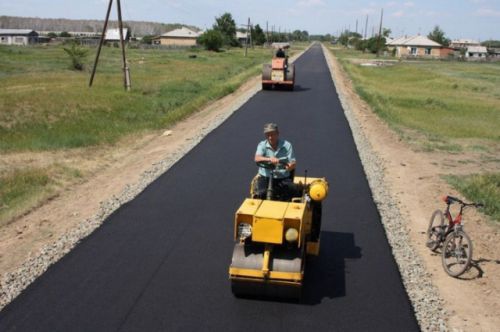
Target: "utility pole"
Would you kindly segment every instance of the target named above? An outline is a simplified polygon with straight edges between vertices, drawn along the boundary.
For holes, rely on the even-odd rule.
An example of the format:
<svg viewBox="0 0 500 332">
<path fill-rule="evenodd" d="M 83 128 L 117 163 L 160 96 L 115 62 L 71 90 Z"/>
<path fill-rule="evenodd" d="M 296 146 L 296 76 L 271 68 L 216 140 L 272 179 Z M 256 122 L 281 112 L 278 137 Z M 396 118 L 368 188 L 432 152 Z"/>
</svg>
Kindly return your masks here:
<svg viewBox="0 0 500 332">
<path fill-rule="evenodd" d="M 367 37 L 367 33 L 368 19 L 368 14 L 366 17 L 365 25 L 364 36 L 365 41 Z"/>
<path fill-rule="evenodd" d="M 130 79 L 130 75 L 129 68 L 127 64 L 125 52 L 125 48 L 123 32 L 123 25 L 121 11 L 121 7 L 120 0 L 117 0 L 117 9 L 119 25 L 120 40 L 122 51 L 122 58 L 124 77 L 124 84 L 126 91 L 130 91 L 131 86 Z"/>
<path fill-rule="evenodd" d="M 117 0 L 117 8 L 119 28 L 120 42 L 121 47 L 122 51 L 122 58 L 124 77 L 124 86 L 127 91 L 130 91 L 131 85 L 130 78 L 130 74 L 126 59 L 125 51 L 125 47 L 123 33 L 123 25 L 121 11 L 121 7 L 120 0 Z M 89 83 L 89 87 L 91 87 L 93 82 L 99 58 L 106 32 L 113 0 L 110 0 L 108 6 L 104 25 L 95 60 Z"/>
<path fill-rule="evenodd" d="M 247 29 L 246 37 L 245 50 L 245 58 L 247 55 L 248 46 L 249 40 L 249 36 L 250 22 L 250 18 L 248 18 Z"/>
<path fill-rule="evenodd" d="M 383 7 L 381 10 L 381 16 L 380 20 L 379 31 L 377 43 L 377 57 L 379 57 L 380 53 L 380 46 L 382 30 L 383 11 Z"/>
<path fill-rule="evenodd" d="M 268 25 L 268 21 L 266 21 L 266 41 L 268 45 L 270 45 L 269 34 Z"/>
<path fill-rule="evenodd" d="M 356 18 L 356 31 L 355 31 L 357 35 L 358 31 L 358 21 Z"/>
</svg>

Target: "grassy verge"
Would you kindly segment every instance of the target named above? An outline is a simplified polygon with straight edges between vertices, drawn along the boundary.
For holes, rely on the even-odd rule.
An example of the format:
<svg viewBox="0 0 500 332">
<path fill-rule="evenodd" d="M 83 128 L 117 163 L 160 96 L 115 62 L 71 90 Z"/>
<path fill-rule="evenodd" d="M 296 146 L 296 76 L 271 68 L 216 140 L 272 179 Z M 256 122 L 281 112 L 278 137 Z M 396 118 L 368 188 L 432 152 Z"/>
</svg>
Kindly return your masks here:
<svg viewBox="0 0 500 332">
<path fill-rule="evenodd" d="M 371 106 L 373 110 L 404 138 L 421 149 L 427 151 L 439 150 L 457 153 L 468 146 L 462 142 L 469 140 L 475 142 L 473 147 L 478 148 L 477 141 L 498 143 L 500 139 L 500 105 L 498 101 L 500 94 L 500 63 L 475 63 L 428 61 L 394 62 L 385 66 L 362 66 L 351 59 L 362 57 L 361 52 L 331 48 L 352 80 L 359 95 Z"/>
<path fill-rule="evenodd" d="M 56 194 L 57 189 L 62 187 L 66 183 L 70 183 L 81 178 L 82 176 L 81 172 L 74 168 L 70 168 L 61 164 L 54 164 L 44 168 L 28 168 L 16 169 L 3 173 L 0 177 L 0 227 L 6 224 L 12 219 L 33 207 L 38 205 Z"/>
<path fill-rule="evenodd" d="M 497 223 L 500 223 L 500 173 L 494 174 L 476 174 L 463 177 L 453 176 L 446 176 L 445 179 L 456 189 L 463 193 L 468 200 L 485 204 L 484 210 L 486 214 L 490 215 Z"/>
<path fill-rule="evenodd" d="M 61 48 L 12 48 L 0 47 L 0 151 L 6 152 L 27 150 L 34 151 L 73 148 L 114 142 L 124 135 L 145 130 L 164 128 L 198 109 L 203 105 L 233 91 L 249 77 L 258 73 L 262 63 L 269 60 L 269 51 L 259 48 L 250 50 L 245 58 L 243 49 L 233 49 L 219 53 L 200 51 L 169 51 L 128 49 L 128 56 L 132 80 L 132 92 L 126 92 L 123 88 L 119 49 L 104 48 L 93 88 L 87 88 L 89 73 L 69 70 L 69 60 Z M 90 56 L 86 67 L 90 68 L 93 63 Z"/>
<path fill-rule="evenodd" d="M 480 163 L 498 164 L 498 151 L 500 151 L 500 89 L 500 63 L 471 63 L 428 60 L 424 61 L 391 61 L 379 66 L 365 66 L 361 65 L 376 57 L 356 51 L 330 47 L 330 51 L 335 55 L 351 79 L 357 92 L 383 120 L 387 122 L 403 139 L 418 150 L 426 152 L 438 151 L 448 153 L 463 153 L 468 152 L 481 155 L 471 158 Z M 446 180 L 469 200 L 482 202 L 486 205 L 484 212 L 500 222 L 500 173 L 495 172 L 486 174 L 478 174 L 465 177 L 451 175 L 445 176 Z"/>
</svg>

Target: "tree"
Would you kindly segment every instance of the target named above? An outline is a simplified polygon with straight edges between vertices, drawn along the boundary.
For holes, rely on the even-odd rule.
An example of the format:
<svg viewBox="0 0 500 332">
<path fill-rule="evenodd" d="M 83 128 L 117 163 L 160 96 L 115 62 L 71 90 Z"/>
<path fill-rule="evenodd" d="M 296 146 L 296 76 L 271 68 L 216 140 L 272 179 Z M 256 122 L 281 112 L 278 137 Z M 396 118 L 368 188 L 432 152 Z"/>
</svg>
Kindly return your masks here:
<svg viewBox="0 0 500 332">
<path fill-rule="evenodd" d="M 350 45 L 356 45 L 361 38 L 362 38 L 361 34 L 354 32 L 349 31 L 345 30 L 347 31 L 342 32 L 338 39 L 339 43 L 347 47 Z"/>
<path fill-rule="evenodd" d="M 261 27 L 260 27 L 258 23 L 252 30 L 252 38 L 253 42 L 257 45 L 263 45 L 266 41 L 266 37 Z"/>
<path fill-rule="evenodd" d="M 433 31 L 429 33 L 427 37 L 432 40 L 444 46 L 448 46 L 450 42 L 450 40 L 445 37 L 445 35 L 444 31 L 442 31 L 438 25 L 436 25 Z"/>
<path fill-rule="evenodd" d="M 222 35 L 224 39 L 224 44 L 232 46 L 240 46 L 236 38 L 236 26 L 235 22 L 230 13 L 224 13 L 221 17 L 216 18 L 216 22 L 213 26 L 213 30 L 219 31 Z"/>
<path fill-rule="evenodd" d="M 64 31 L 60 33 L 60 37 L 71 37 L 71 34 L 66 31 Z"/>
<path fill-rule="evenodd" d="M 64 50 L 69 56 L 72 62 L 72 68 L 78 70 L 83 70 L 84 66 L 84 62 L 86 58 L 88 53 L 88 49 L 86 49 L 80 46 L 75 42 L 72 42 L 70 48 L 63 48 Z"/>
<path fill-rule="evenodd" d="M 152 35 L 146 35 L 142 37 L 141 42 L 143 44 L 148 44 L 148 45 L 152 44 L 152 39 L 156 36 Z"/>
<path fill-rule="evenodd" d="M 199 38 L 198 36 L 198 42 L 199 44 L 204 46 L 206 50 L 219 51 L 220 49 L 224 43 L 224 37 L 220 31 L 216 30 L 207 30 L 207 31 L 203 33 Z"/>
</svg>

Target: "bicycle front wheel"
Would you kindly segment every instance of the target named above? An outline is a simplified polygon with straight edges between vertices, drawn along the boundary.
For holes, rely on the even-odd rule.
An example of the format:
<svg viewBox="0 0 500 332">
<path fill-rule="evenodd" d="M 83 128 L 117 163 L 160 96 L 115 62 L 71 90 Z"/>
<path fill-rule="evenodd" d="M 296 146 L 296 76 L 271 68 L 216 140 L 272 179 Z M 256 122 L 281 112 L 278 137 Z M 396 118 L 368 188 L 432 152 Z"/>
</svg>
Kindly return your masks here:
<svg viewBox="0 0 500 332">
<path fill-rule="evenodd" d="M 443 245 L 442 256 L 442 265 L 447 274 L 453 277 L 457 277 L 463 274 L 470 266 L 472 258 L 472 243 L 468 235 L 463 230 L 453 232 L 448 235 Z"/>
<path fill-rule="evenodd" d="M 427 239 L 426 244 L 428 248 L 434 251 L 438 248 L 443 239 L 445 233 L 444 218 L 443 212 L 441 210 L 437 210 L 432 214 L 427 231 Z"/>
</svg>

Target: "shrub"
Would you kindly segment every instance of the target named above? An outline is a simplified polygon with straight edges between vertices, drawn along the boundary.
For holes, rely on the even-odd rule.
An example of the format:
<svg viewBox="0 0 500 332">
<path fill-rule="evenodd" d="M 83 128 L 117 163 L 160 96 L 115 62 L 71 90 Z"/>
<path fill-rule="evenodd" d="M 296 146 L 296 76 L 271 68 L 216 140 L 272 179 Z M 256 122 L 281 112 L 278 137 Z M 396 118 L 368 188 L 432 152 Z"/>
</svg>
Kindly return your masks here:
<svg viewBox="0 0 500 332">
<path fill-rule="evenodd" d="M 207 30 L 206 32 L 201 35 L 198 39 L 198 43 L 204 46 L 206 50 L 219 51 L 223 44 L 224 40 L 224 38 L 221 32 L 216 30 Z"/>
<path fill-rule="evenodd" d="M 88 49 L 86 49 L 80 46 L 76 43 L 72 43 L 70 48 L 63 48 L 64 50 L 69 56 L 72 62 L 72 68 L 78 70 L 83 70 L 84 66 L 84 62 L 88 54 Z"/>
</svg>

